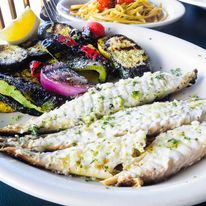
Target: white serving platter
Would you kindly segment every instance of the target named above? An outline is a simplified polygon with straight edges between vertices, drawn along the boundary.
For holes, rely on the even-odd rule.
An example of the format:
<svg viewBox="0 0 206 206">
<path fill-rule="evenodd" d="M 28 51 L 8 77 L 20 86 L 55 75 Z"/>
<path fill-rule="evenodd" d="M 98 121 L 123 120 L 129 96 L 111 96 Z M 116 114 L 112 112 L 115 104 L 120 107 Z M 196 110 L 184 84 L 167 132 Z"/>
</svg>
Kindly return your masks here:
<svg viewBox="0 0 206 206">
<path fill-rule="evenodd" d="M 166 181 L 152 186 L 147 186 L 140 188 L 124 188 L 106 187 L 97 182 L 87 182 L 83 179 L 78 177 L 68 177 L 55 174 L 31 166 L 2 154 L 0 154 L 0 180 L 22 191 L 37 197 L 57 203 L 70 206 L 83 206 L 87 205 L 92 206 L 132 206 L 136 205 L 147 206 L 179 206 L 196 204 L 206 200 L 206 174 L 205 170 L 206 166 L 206 160 L 203 160 L 190 168 L 183 171 Z M 181 99 L 196 95 L 202 98 L 206 98 L 206 51 L 203 49 L 190 43 L 169 35 L 156 31 L 139 27 L 133 26 L 105 23 L 108 32 L 123 34 L 134 40 L 147 51 L 152 61 L 152 67 L 157 70 L 168 71 L 175 68 L 181 68 L 183 72 L 190 71 L 196 68 L 199 72 L 197 83 L 192 87 L 185 90 L 174 97 Z M 16 119 L 15 116 L 20 114 L 4 114 L 0 113 L 0 127 Z M 71 25 L 75 27 L 81 28 L 86 24 L 83 22 L 72 22 Z M 26 118 L 21 121 L 26 121 Z"/>
</svg>

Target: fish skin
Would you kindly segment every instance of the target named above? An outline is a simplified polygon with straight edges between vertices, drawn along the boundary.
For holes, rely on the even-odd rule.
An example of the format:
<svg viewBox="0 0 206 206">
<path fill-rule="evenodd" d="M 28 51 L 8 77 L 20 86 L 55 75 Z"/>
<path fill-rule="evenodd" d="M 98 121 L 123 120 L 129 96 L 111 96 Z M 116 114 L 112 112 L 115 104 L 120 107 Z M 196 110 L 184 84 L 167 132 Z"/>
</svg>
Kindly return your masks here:
<svg viewBox="0 0 206 206">
<path fill-rule="evenodd" d="M 17 145 L 21 145 L 21 147 L 31 149 L 37 151 L 51 151 L 63 149 L 71 147 L 74 145 L 85 144 L 93 142 L 100 138 L 112 139 L 113 138 L 135 133 L 140 130 L 144 130 L 148 136 L 154 136 L 160 133 L 180 126 L 184 124 L 190 124 L 191 122 L 196 120 L 201 121 L 206 120 L 206 100 L 189 99 L 179 101 L 175 100 L 171 102 L 157 102 L 152 104 L 131 108 L 127 108 L 109 116 L 106 116 L 101 119 L 96 121 L 90 125 L 77 126 L 54 134 L 50 134 L 43 137 L 39 136 L 37 137 L 29 135 L 21 137 L 4 139 L 4 144 L 8 146 Z M 148 140 L 140 138 L 139 141 L 139 145 L 138 149 L 141 153 L 144 152 L 147 141 Z"/>
<path fill-rule="evenodd" d="M 194 84 L 197 77 L 197 69 L 180 76 L 176 76 L 172 74 L 158 71 L 153 73 L 149 72 L 145 73 L 142 77 L 136 77 L 132 79 L 119 80 L 118 82 L 114 83 L 99 84 L 95 87 L 90 89 L 83 95 L 71 101 L 67 102 L 59 108 L 47 113 L 45 113 L 39 117 L 31 119 L 23 125 L 9 125 L 6 127 L 0 129 L 0 134 L 16 134 L 31 133 L 32 129 L 38 130 L 39 133 L 47 133 L 67 129 L 80 124 L 88 124 L 106 115 L 109 115 L 121 110 L 124 108 L 133 107 L 153 102 L 154 100 L 161 99 L 168 95 L 183 89 Z"/>
<path fill-rule="evenodd" d="M 130 134 L 123 137 L 117 137 L 111 140 L 109 140 L 102 138 L 98 139 L 96 142 L 84 145 L 71 147 L 69 148 L 52 152 L 44 152 L 42 153 L 23 148 L 18 145 L 14 146 L 2 146 L 0 142 L 0 152 L 6 153 L 17 158 L 19 158 L 32 165 L 47 169 L 61 174 L 67 175 L 71 174 L 80 175 L 96 178 L 103 179 L 111 177 L 115 171 L 115 167 L 126 162 L 130 162 L 134 157 L 138 148 L 138 142 L 140 138 L 146 139 L 146 134 L 144 131 L 140 131 L 135 134 Z"/>
<path fill-rule="evenodd" d="M 163 133 L 156 137 L 155 141 L 148 147 L 146 152 L 134 160 L 129 164 L 125 166 L 125 170 L 116 175 L 112 177 L 102 181 L 102 183 L 106 185 L 121 186 L 134 186 L 139 187 L 146 183 L 155 183 L 164 180 L 180 171 L 182 169 L 190 166 L 197 162 L 206 156 L 206 122 L 200 123 L 196 121 L 189 125 L 185 125 L 170 131 Z"/>
</svg>

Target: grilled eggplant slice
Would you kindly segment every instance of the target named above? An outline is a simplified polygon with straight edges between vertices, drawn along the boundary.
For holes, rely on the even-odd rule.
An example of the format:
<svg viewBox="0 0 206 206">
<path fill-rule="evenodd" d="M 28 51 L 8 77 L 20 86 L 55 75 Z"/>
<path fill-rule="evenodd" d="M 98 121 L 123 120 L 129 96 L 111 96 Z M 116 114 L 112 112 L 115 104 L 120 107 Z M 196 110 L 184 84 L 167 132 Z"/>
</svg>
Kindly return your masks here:
<svg viewBox="0 0 206 206">
<path fill-rule="evenodd" d="M 119 72 L 120 76 L 123 78 L 128 78 L 138 76 L 142 76 L 144 72 L 146 72 L 150 71 L 149 61 L 149 57 L 148 56 L 143 49 L 132 40 L 122 35 L 114 35 L 112 36 L 107 38 L 105 42 L 105 47 L 106 51 L 110 54 L 110 58 L 112 62 L 115 67 Z"/>
<path fill-rule="evenodd" d="M 18 46 L 12 45 L 0 45 L 0 72 L 9 72 L 18 70 L 22 68 L 27 62 L 28 58 L 28 54 L 27 50 L 24 49 Z"/>
<path fill-rule="evenodd" d="M 83 31 L 80 30 L 75 28 L 76 29 L 72 29 L 70 33 L 70 37 L 80 44 L 83 45 L 88 44 L 92 44 L 96 45 L 96 42 L 92 35 L 91 31 L 90 31 L 89 27 L 85 27 Z"/>
<path fill-rule="evenodd" d="M 39 26 L 38 33 L 39 40 L 40 39 L 42 40 L 48 38 L 50 35 L 57 34 L 63 35 L 68 37 L 70 32 L 73 28 L 70 25 L 58 23 L 46 22 L 43 23 Z"/>
<path fill-rule="evenodd" d="M 46 91 L 40 86 L 36 84 L 27 81 L 20 78 L 15 78 L 7 75 L 1 74 L 0 75 L 0 94 L 5 96 L 10 97 L 26 108 L 35 110 L 41 113 L 49 111 L 60 105 L 66 100 L 61 97 L 57 96 L 56 96 Z"/>
<path fill-rule="evenodd" d="M 34 116 L 38 116 L 42 114 L 42 112 L 37 111 L 37 110 L 25 107 L 17 101 L 12 98 L 8 96 L 2 95 L 0 93 L 0 112 L 6 113 L 7 112 L 14 112 L 16 111 L 32 115 Z M 1 106 L 2 104 L 2 108 Z"/>
<path fill-rule="evenodd" d="M 53 34 L 55 35 L 50 35 L 49 37 L 42 41 L 42 45 L 47 52 L 53 57 L 55 57 L 53 58 L 59 57 L 59 52 L 61 56 L 64 56 L 65 53 L 66 57 L 68 55 L 71 53 L 71 48 L 64 44 L 62 44 L 58 41 L 59 35 L 57 35 Z"/>
<path fill-rule="evenodd" d="M 34 45 L 32 46 L 27 49 L 29 56 L 31 60 L 38 60 L 45 61 L 49 59 L 50 58 L 51 58 L 50 54 L 48 52 L 43 46 L 41 41 L 39 41 Z"/>
</svg>

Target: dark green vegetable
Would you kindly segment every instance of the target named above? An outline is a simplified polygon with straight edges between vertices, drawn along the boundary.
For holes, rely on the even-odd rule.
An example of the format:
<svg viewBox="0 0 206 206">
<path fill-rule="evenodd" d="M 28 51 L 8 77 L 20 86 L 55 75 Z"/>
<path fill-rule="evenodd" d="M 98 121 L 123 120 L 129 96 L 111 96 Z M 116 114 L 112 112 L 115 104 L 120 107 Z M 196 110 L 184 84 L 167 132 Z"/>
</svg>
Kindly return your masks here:
<svg viewBox="0 0 206 206">
<path fill-rule="evenodd" d="M 15 78 L 7 75 L 1 74 L 0 75 L 0 94 L 9 97 L 13 99 L 25 108 L 29 109 L 30 110 L 35 110 L 40 113 L 46 112 L 51 110 L 58 106 L 60 106 L 65 100 L 64 98 L 54 95 L 46 91 L 40 86 L 31 82 L 24 80 L 21 78 Z"/>
<path fill-rule="evenodd" d="M 44 62 L 50 58 L 51 58 L 50 54 L 48 52 L 43 46 L 41 41 L 38 41 L 36 44 L 28 48 L 27 47 L 28 54 L 30 58 L 30 60 L 40 60 Z"/>
<path fill-rule="evenodd" d="M 41 115 L 42 113 L 34 109 L 30 109 L 25 107 L 21 104 L 12 98 L 7 96 L 3 95 L 0 94 L 0 102 L 6 103 L 5 104 L 10 106 L 13 110 L 14 111 L 16 111 L 32 115 L 37 116 Z"/>
<path fill-rule="evenodd" d="M 0 45 L 0 72 L 11 72 L 22 69 L 22 68 L 27 62 L 28 58 L 28 54 L 27 50 L 24 49 L 18 46 L 10 45 Z"/>
<path fill-rule="evenodd" d="M 63 58 L 65 53 L 66 57 L 68 55 L 71 53 L 71 49 L 67 46 L 68 45 L 62 44 L 58 41 L 59 35 L 50 35 L 49 37 L 42 41 L 42 45 L 45 50 L 51 55 L 56 58 L 56 54 L 57 56 L 61 55 Z"/>
<path fill-rule="evenodd" d="M 105 82 L 107 78 L 107 69 L 103 64 L 101 61 L 97 61 L 84 57 L 75 57 L 69 61 L 68 62 L 69 67 L 73 69 L 78 72 L 79 71 L 95 71 L 97 72 L 99 77 L 98 78 L 100 82 Z"/>
<path fill-rule="evenodd" d="M 110 58 L 114 66 L 119 72 L 120 76 L 123 78 L 130 78 L 143 75 L 144 72 L 146 72 L 150 71 L 149 58 L 145 51 L 138 45 L 133 41 L 130 39 L 122 35 L 114 35 L 112 36 L 107 38 L 105 42 L 105 50 L 110 54 Z"/>
<path fill-rule="evenodd" d="M 47 38 L 51 35 L 54 34 L 58 34 L 66 36 L 69 36 L 70 31 L 73 29 L 70 25 L 58 23 L 46 22 L 43 23 L 39 26 L 38 33 L 39 40 L 40 39 L 42 40 Z"/>
<path fill-rule="evenodd" d="M 70 37 L 80 44 L 82 45 L 87 44 L 92 44 L 96 46 L 96 42 L 94 38 L 93 39 L 92 34 L 89 28 L 90 27 L 85 27 L 83 31 L 76 29 L 76 28 L 71 30 L 70 35 Z"/>
</svg>

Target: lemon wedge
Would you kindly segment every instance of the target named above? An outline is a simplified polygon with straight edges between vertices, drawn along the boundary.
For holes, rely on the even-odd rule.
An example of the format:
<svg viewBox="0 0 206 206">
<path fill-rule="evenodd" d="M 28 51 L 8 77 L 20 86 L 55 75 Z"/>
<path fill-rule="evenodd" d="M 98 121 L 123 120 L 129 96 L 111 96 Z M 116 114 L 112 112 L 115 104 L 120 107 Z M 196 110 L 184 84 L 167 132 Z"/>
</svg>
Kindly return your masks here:
<svg viewBox="0 0 206 206">
<path fill-rule="evenodd" d="M 11 44 L 20 44 L 26 41 L 32 37 L 33 36 L 37 34 L 38 28 L 40 21 L 39 19 L 32 10 L 28 7 L 27 7 L 23 13 L 16 19 L 11 22 L 11 24 L 6 27 L 2 30 L 0 32 L 0 39 L 6 41 Z"/>
</svg>

